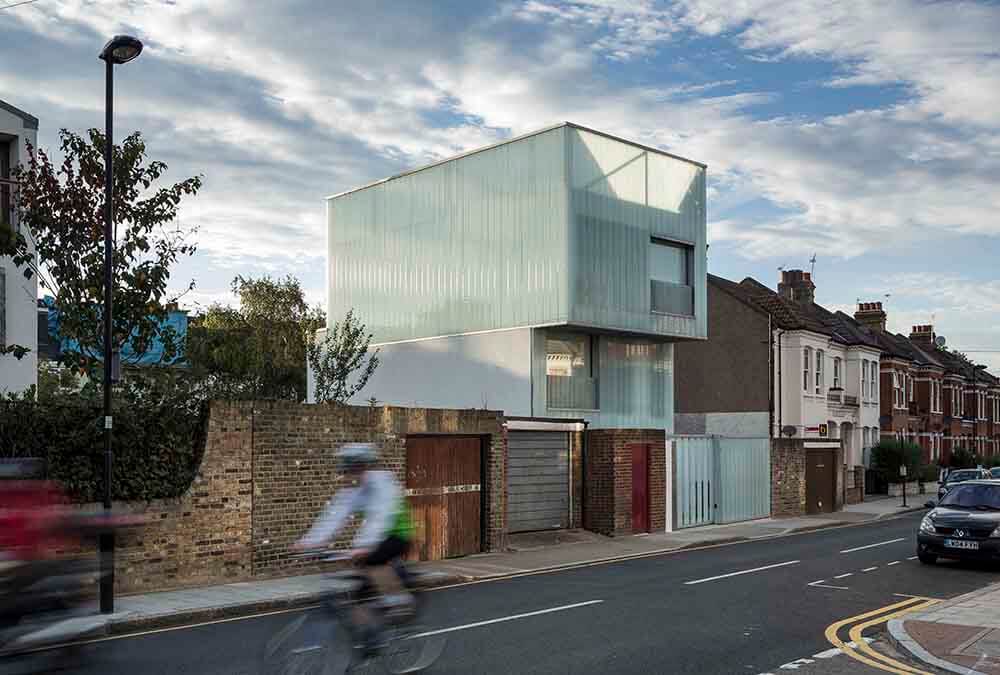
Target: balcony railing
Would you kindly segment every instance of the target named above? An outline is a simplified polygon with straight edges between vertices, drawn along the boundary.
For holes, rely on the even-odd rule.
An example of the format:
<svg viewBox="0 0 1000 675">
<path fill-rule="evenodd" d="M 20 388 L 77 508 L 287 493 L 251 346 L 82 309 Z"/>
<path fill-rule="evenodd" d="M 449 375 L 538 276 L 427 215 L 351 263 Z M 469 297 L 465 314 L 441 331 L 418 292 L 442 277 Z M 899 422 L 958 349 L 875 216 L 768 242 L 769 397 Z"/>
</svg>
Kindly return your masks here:
<svg viewBox="0 0 1000 675">
<path fill-rule="evenodd" d="M 827 396 L 828 403 L 839 405 L 855 407 L 859 407 L 859 401 L 858 396 L 846 395 L 841 388 L 840 390 L 832 390 L 828 391 Z"/>
</svg>

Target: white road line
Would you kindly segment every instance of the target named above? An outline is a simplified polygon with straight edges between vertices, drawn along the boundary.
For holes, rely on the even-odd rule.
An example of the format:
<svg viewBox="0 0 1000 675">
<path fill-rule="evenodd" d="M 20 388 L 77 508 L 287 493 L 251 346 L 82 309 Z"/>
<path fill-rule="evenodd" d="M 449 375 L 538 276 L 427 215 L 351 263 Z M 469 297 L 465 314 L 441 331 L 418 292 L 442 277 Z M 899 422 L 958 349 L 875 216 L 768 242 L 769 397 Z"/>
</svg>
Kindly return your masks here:
<svg viewBox="0 0 1000 675">
<path fill-rule="evenodd" d="M 848 587 L 837 586 L 825 584 L 825 580 L 817 580 L 806 585 L 813 587 L 840 590 L 849 590 Z"/>
<path fill-rule="evenodd" d="M 557 612 L 603 603 L 603 600 L 593 600 L 584 602 L 551 608 L 493 619 L 436 630 L 425 632 L 411 637 L 416 638 L 426 637 L 469 629 L 504 622 Z"/>
<path fill-rule="evenodd" d="M 868 549 L 876 547 L 900 542 L 906 540 L 906 538 L 901 538 L 885 541 L 863 546 L 853 548 L 839 551 L 841 554 L 845 554 Z"/>
<path fill-rule="evenodd" d="M 849 577 L 853 575 L 853 573 L 846 573 L 834 577 L 834 579 L 840 579 Z"/>
<path fill-rule="evenodd" d="M 711 577 L 685 582 L 685 585 L 694 585 L 717 580 L 743 575 L 801 563 L 799 560 L 789 561 L 760 567 Z"/>
<path fill-rule="evenodd" d="M 917 556 L 910 556 L 912 557 L 908 557 L 907 560 L 915 560 L 919 557 Z"/>
<path fill-rule="evenodd" d="M 872 566 L 874 567 L 869 567 L 862 570 L 862 572 L 869 572 L 877 570 L 879 568 L 876 566 Z"/>
<path fill-rule="evenodd" d="M 892 561 L 887 564 L 887 566 L 892 566 L 900 564 L 901 561 Z"/>
</svg>

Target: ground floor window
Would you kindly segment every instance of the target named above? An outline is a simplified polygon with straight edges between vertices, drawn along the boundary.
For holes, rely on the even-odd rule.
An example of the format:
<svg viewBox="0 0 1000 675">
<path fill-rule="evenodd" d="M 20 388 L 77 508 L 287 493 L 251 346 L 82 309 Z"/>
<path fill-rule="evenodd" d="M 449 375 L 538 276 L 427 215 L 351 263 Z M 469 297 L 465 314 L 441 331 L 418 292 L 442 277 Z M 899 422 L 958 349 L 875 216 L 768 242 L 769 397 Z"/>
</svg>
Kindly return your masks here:
<svg viewBox="0 0 1000 675">
<path fill-rule="evenodd" d="M 597 410 L 597 385 L 594 357 L 594 338 L 588 335 L 568 333 L 548 333 L 545 340 L 546 353 L 547 399 L 547 407 L 557 409 Z"/>
</svg>

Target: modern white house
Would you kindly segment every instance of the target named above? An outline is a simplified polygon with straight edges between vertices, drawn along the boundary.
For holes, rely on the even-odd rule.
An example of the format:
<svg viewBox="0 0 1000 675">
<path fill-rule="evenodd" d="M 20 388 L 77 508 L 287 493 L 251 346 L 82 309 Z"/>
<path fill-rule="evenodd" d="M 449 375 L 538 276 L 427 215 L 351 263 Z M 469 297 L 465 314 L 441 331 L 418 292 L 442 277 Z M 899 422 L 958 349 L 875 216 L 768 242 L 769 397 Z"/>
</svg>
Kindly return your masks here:
<svg viewBox="0 0 1000 675">
<path fill-rule="evenodd" d="M 31 350 L 19 360 L 10 354 L 0 355 L 0 395 L 22 392 L 37 383 L 37 278 L 26 279 L 22 269 L 18 268 L 9 257 L 0 256 L 0 345 L 19 345 Z M 8 236 L 20 228 L 14 208 L 17 185 L 11 180 L 11 169 L 27 160 L 29 142 L 33 147 L 37 142 L 38 119 L 31 115 L 5 102 L 0 99 L 0 226 L 3 230 L 0 236 Z"/>
<path fill-rule="evenodd" d="M 356 404 L 373 397 L 382 403 L 425 407 L 497 409 L 515 417 L 585 421 L 592 428 L 673 429 L 674 342 L 706 338 L 706 194 L 705 165 L 578 125 L 565 122 L 327 198 L 328 239 L 328 318 L 336 321 L 351 310 L 366 324 L 380 350 L 381 365 Z"/>
</svg>

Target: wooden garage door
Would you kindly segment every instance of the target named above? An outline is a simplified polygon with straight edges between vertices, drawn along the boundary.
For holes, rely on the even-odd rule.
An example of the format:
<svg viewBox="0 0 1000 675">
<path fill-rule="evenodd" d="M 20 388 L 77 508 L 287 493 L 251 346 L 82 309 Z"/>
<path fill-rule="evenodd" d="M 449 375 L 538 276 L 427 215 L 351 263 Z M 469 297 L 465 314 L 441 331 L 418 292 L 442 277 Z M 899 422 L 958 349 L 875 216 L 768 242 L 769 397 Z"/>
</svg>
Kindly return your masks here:
<svg viewBox="0 0 1000 675">
<path fill-rule="evenodd" d="M 568 434 L 564 432 L 512 432 L 508 436 L 508 461 L 507 476 L 508 486 L 507 511 L 508 531 L 515 532 L 562 528 L 568 527 L 569 511 L 569 453 Z"/>
<path fill-rule="evenodd" d="M 481 552 L 481 439 L 477 437 L 407 437 L 407 468 L 406 491 L 409 501 L 414 528 L 414 543 L 409 558 L 421 560 L 435 560 Z"/>
</svg>

